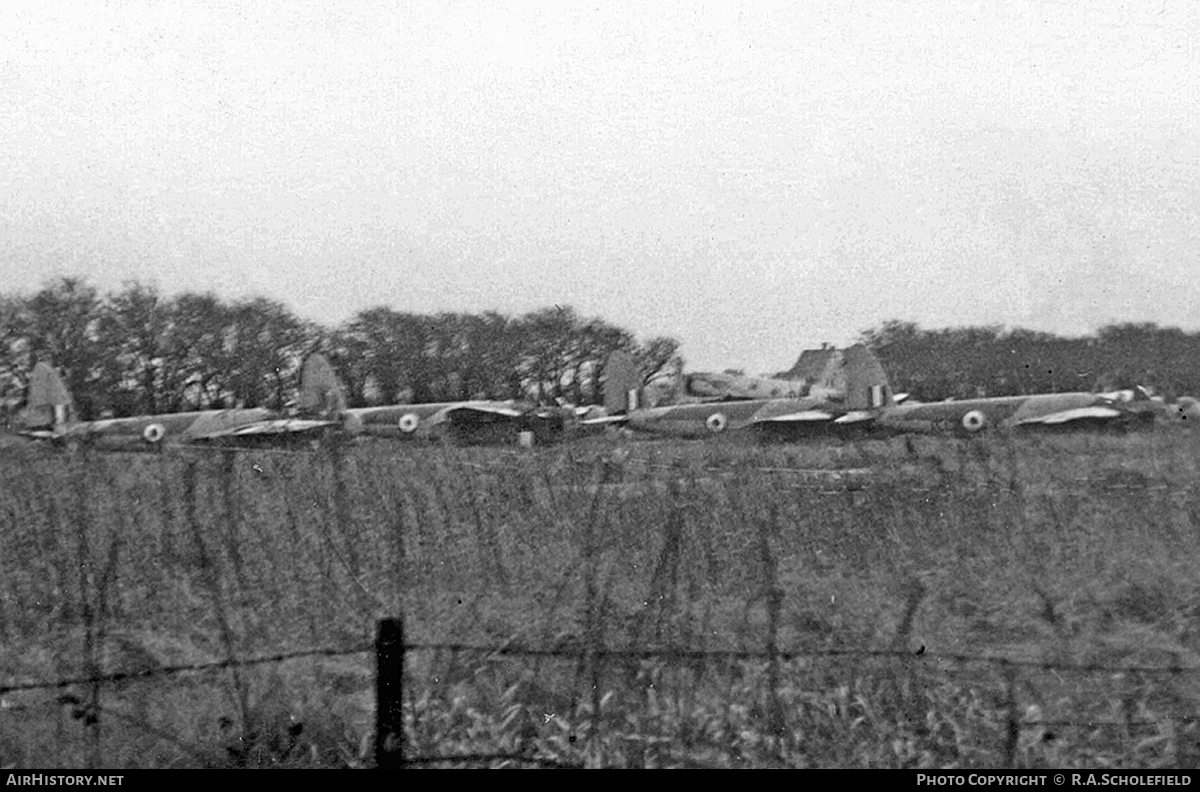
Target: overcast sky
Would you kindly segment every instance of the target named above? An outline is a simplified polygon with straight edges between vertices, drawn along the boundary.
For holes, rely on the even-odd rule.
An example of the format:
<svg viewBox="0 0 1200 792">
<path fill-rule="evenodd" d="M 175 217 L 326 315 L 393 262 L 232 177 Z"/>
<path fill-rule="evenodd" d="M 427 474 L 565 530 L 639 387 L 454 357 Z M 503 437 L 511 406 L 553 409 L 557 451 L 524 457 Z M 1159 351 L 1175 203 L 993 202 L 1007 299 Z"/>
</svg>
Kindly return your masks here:
<svg viewBox="0 0 1200 792">
<path fill-rule="evenodd" d="M 890 318 L 931 327 L 996 323 L 1080 335 L 1112 321 L 1146 321 L 1200 331 L 1200 1 L 1044 2 L 566 2 L 79 2 L 5 0 L 0 5 L 0 293 L 30 293 L 55 275 L 83 275 L 106 291 L 135 278 L 164 291 L 212 290 L 228 298 L 263 294 L 331 325 L 377 304 L 416 312 L 500 310 L 512 314 L 559 303 L 651 335 L 676 335 L 691 368 L 784 369 L 804 347 L 844 342 Z"/>
</svg>

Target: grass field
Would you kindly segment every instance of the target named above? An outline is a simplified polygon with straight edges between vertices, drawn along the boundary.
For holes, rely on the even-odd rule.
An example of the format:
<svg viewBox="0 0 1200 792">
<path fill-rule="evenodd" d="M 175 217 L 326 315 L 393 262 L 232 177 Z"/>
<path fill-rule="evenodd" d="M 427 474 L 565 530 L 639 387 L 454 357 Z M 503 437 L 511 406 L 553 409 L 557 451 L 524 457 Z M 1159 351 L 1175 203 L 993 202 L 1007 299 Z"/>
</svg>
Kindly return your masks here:
<svg viewBox="0 0 1200 792">
<path fill-rule="evenodd" d="M 1200 621 L 1199 434 L 1157 430 L 1138 434 L 896 439 L 764 446 L 741 443 L 615 442 L 601 437 L 540 449 L 437 448 L 380 443 L 333 453 L 232 452 L 65 455 L 34 448 L 5 448 L 0 493 L 0 691 L 0 737 L 0 767 L 263 766 L 370 766 L 374 683 L 370 646 L 378 619 L 403 614 L 410 651 L 406 681 L 406 756 L 509 754 L 544 763 L 620 766 L 1194 766 L 1200 758 Z M 176 667 L 312 651 L 309 656 L 196 670 Z M 25 685 L 121 672 L 141 674 L 99 684 Z"/>
</svg>

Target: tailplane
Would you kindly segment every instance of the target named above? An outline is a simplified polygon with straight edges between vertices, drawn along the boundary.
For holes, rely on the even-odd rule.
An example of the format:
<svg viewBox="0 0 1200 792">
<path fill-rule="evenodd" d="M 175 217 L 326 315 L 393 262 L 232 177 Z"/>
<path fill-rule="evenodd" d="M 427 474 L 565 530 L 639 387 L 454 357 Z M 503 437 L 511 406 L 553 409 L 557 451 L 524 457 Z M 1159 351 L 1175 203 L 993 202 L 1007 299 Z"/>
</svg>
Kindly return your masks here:
<svg viewBox="0 0 1200 792">
<path fill-rule="evenodd" d="M 60 434 L 77 421 L 75 406 L 70 393 L 58 372 L 48 363 L 38 362 L 31 373 L 28 385 L 25 405 L 18 413 L 16 422 L 21 431 L 27 434 L 53 436 Z"/>
<path fill-rule="evenodd" d="M 627 413 L 641 406 L 643 379 L 635 359 L 630 353 L 618 349 L 610 354 L 604 366 L 604 380 L 603 387 L 605 412 L 610 416 Z"/>
</svg>

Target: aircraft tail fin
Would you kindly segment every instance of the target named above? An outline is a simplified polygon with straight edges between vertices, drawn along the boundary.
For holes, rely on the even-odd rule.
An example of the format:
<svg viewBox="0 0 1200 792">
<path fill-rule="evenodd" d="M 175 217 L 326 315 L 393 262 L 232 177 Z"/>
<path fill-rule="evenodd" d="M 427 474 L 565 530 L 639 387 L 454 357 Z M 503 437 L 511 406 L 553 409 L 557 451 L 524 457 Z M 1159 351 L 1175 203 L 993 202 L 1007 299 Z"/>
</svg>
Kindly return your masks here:
<svg viewBox="0 0 1200 792">
<path fill-rule="evenodd" d="M 846 405 L 849 409 L 857 411 L 868 411 L 893 406 L 896 402 L 884 368 L 876 356 L 865 345 L 859 344 L 846 349 L 843 356 L 846 382 Z"/>
<path fill-rule="evenodd" d="M 684 362 L 682 357 L 676 356 L 671 360 L 670 388 L 665 398 L 666 405 L 683 403 L 689 394 L 690 386 L 689 376 L 684 373 Z"/>
<path fill-rule="evenodd" d="M 329 418 L 338 416 L 344 412 L 347 406 L 344 387 L 333 368 L 325 356 L 320 353 L 312 353 L 305 360 L 302 368 L 299 398 L 299 409 L 302 415 Z"/>
<path fill-rule="evenodd" d="M 603 387 L 605 412 L 610 416 L 636 410 L 641 404 L 643 379 L 635 359 L 631 354 L 622 350 L 617 350 L 610 354 L 604 366 L 604 380 Z"/>
<path fill-rule="evenodd" d="M 58 372 L 47 362 L 38 362 L 31 373 L 27 389 L 25 406 L 18 412 L 17 423 L 23 430 L 58 433 L 77 421 L 76 409 L 70 393 Z"/>
</svg>

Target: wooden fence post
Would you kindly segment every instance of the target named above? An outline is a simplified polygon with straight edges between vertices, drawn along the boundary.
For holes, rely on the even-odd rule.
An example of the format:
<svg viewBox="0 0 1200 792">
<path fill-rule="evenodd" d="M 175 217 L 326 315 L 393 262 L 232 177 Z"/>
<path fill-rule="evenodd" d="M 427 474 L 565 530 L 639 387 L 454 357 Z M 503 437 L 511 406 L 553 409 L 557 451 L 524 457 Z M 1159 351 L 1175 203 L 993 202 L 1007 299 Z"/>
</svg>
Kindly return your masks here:
<svg viewBox="0 0 1200 792">
<path fill-rule="evenodd" d="M 1021 726 L 1017 697 L 1017 668 L 1010 662 L 1004 661 L 1003 665 L 1006 691 L 1006 736 L 1004 749 L 1005 755 L 1005 766 L 1014 769 L 1018 767 L 1018 755 Z"/>
<path fill-rule="evenodd" d="M 377 767 L 395 769 L 403 767 L 403 722 L 402 703 L 405 644 L 402 618 L 383 619 L 379 622 L 376 646 L 376 721 L 375 754 Z"/>
</svg>

